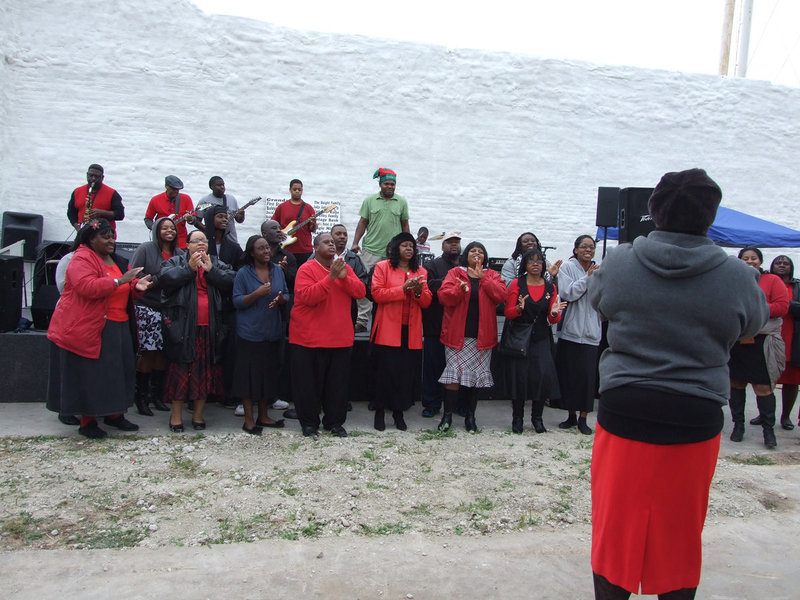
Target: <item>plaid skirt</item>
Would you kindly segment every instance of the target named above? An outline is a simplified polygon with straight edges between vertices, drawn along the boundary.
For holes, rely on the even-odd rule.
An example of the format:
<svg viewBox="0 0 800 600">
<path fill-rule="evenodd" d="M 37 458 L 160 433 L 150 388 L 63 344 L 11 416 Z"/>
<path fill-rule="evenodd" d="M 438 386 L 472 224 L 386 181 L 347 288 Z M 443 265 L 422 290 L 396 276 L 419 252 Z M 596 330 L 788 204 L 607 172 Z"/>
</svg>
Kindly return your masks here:
<svg viewBox="0 0 800 600">
<path fill-rule="evenodd" d="M 198 326 L 195 344 L 195 360 L 189 364 L 182 364 L 170 362 L 167 370 L 164 397 L 164 401 L 188 401 L 195 402 L 199 400 L 204 400 L 210 395 L 224 396 L 223 374 L 221 365 L 211 364 L 211 343 L 210 328 L 206 326 Z"/>
<path fill-rule="evenodd" d="M 443 384 L 458 384 L 465 387 L 478 388 L 486 388 L 494 386 L 491 371 L 491 349 L 477 350 L 477 340 L 473 338 L 465 338 L 461 349 L 456 349 L 445 346 L 445 352 L 446 366 L 438 381 Z"/>
<path fill-rule="evenodd" d="M 137 304 L 134 306 L 138 333 L 139 351 L 160 351 L 164 349 L 163 345 L 162 326 L 162 312 L 147 306 Z"/>
</svg>

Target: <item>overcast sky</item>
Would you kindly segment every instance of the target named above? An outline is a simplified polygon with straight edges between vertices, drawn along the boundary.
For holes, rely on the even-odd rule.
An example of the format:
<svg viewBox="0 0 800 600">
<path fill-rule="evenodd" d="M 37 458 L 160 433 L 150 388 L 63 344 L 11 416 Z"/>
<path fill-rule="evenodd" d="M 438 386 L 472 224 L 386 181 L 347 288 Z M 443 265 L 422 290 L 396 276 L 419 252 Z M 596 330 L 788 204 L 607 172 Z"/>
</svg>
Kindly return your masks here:
<svg viewBox="0 0 800 600">
<path fill-rule="evenodd" d="M 206 12 L 243 16 L 293 28 L 355 34 L 444 45 L 448 47 L 502 50 L 549 58 L 576 59 L 599 63 L 714 74 L 719 70 L 724 0 L 485 0 L 473 3 L 453 0 L 385 0 L 379 3 L 372 0 L 191 0 Z M 783 85 L 800 86 L 800 2 L 793 0 L 755 0 L 748 77 L 769 80 Z"/>
</svg>

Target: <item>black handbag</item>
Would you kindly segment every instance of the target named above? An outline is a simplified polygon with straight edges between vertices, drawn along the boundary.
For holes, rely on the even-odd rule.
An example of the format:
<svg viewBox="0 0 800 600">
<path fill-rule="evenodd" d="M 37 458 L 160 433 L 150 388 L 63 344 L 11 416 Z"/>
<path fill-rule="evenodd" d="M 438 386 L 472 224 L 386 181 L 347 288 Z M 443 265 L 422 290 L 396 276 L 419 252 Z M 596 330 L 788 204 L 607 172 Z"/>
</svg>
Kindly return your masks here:
<svg viewBox="0 0 800 600">
<path fill-rule="evenodd" d="M 536 320 L 530 323 L 522 323 L 517 320 L 506 319 L 504 324 L 499 349 L 500 354 L 521 358 L 527 357 L 527 352 Z"/>
</svg>

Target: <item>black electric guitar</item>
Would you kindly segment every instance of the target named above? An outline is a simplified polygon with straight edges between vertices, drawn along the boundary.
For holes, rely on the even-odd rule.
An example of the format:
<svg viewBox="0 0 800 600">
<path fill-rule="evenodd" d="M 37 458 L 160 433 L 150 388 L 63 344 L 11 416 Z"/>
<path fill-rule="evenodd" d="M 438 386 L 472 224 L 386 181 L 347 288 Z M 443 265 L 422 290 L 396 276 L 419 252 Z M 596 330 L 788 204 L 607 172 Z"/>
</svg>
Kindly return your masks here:
<svg viewBox="0 0 800 600">
<path fill-rule="evenodd" d="M 252 199 L 242 206 L 237 210 L 228 210 L 227 214 L 228 214 L 229 219 L 234 219 L 238 211 L 244 212 L 246 209 L 262 200 L 262 197 L 259 196 Z"/>
</svg>

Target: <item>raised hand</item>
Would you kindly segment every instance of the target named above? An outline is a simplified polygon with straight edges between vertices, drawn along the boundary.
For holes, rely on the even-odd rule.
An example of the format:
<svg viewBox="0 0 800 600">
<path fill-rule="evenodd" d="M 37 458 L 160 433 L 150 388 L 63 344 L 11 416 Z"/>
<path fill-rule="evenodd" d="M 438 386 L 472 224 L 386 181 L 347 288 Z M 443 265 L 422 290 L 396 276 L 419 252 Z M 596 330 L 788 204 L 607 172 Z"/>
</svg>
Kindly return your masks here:
<svg viewBox="0 0 800 600">
<path fill-rule="evenodd" d="M 287 300 L 283 295 L 281 289 L 276 296 L 269 304 L 268 308 L 271 309 L 277 307 L 275 306 L 286 304 Z"/>
<path fill-rule="evenodd" d="M 561 313 L 567 306 L 568 303 L 565 301 L 561 301 L 553 304 L 551 308 L 550 314 L 554 317 Z"/>
<path fill-rule="evenodd" d="M 529 294 L 524 296 L 519 296 L 518 298 L 517 307 L 517 311 L 521 314 L 524 310 L 525 305 L 525 301 L 529 298 Z"/>
<path fill-rule="evenodd" d="M 122 277 L 118 278 L 118 284 L 120 285 L 130 283 L 143 269 L 143 267 L 136 267 L 127 271 Z"/>
<path fill-rule="evenodd" d="M 288 267 L 288 260 L 287 256 L 284 256 L 283 258 L 278 264 L 284 272 L 284 273 L 287 271 Z"/>
<path fill-rule="evenodd" d="M 208 272 L 212 269 L 213 265 L 209 255 L 204 252 L 200 252 L 200 263 L 204 271 Z"/>
<path fill-rule="evenodd" d="M 330 275 L 332 279 L 342 279 L 346 278 L 347 274 L 347 265 L 342 257 L 336 259 L 332 262 L 330 271 Z"/>
<path fill-rule="evenodd" d="M 548 272 L 553 278 L 557 276 L 563 262 L 560 258 L 559 260 L 552 264 L 548 264 L 547 268 Z"/>
<path fill-rule="evenodd" d="M 600 268 L 598 264 L 592 263 L 589 267 L 586 272 L 588 277 L 589 276 L 595 271 Z"/>
<path fill-rule="evenodd" d="M 260 298 L 261 297 L 266 296 L 270 294 L 271 292 L 271 282 L 266 282 L 268 283 L 264 283 L 256 290 Z"/>
<path fill-rule="evenodd" d="M 190 256 L 189 261 L 189 266 L 192 270 L 196 270 L 197 268 L 201 266 L 201 251 L 196 251 Z"/>
<path fill-rule="evenodd" d="M 148 274 L 138 280 L 135 287 L 137 291 L 144 292 L 151 288 L 155 284 L 151 280 L 151 276 L 152 275 Z"/>
<path fill-rule="evenodd" d="M 460 286 L 463 291 L 468 293 L 469 291 L 470 293 L 470 288 L 468 282 L 460 278 L 457 278 Z"/>
<path fill-rule="evenodd" d="M 469 276 L 479 280 L 483 278 L 484 274 L 482 267 L 482 261 L 480 257 L 476 256 L 471 261 L 468 267 L 467 271 Z"/>
</svg>

